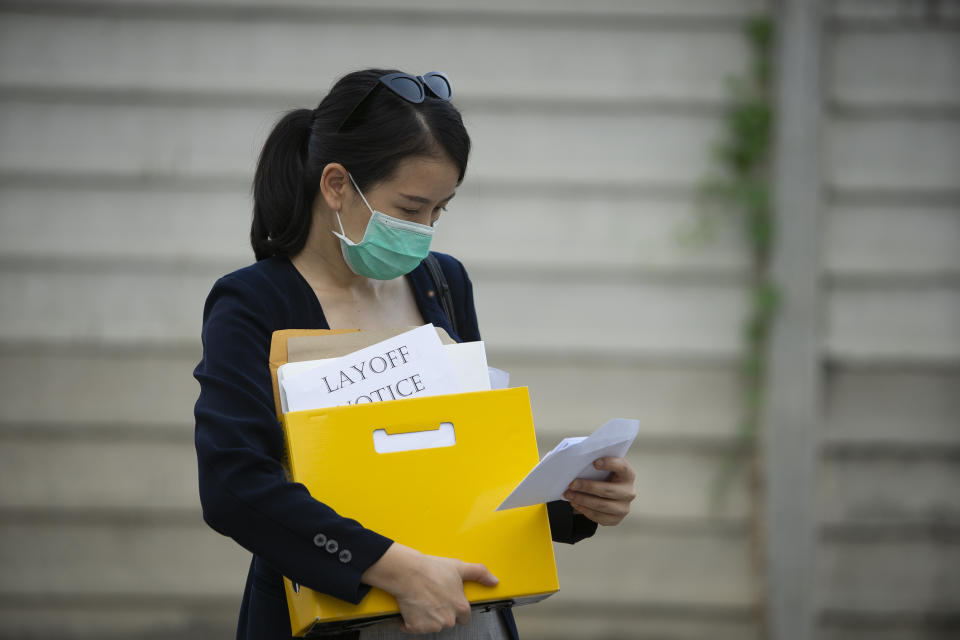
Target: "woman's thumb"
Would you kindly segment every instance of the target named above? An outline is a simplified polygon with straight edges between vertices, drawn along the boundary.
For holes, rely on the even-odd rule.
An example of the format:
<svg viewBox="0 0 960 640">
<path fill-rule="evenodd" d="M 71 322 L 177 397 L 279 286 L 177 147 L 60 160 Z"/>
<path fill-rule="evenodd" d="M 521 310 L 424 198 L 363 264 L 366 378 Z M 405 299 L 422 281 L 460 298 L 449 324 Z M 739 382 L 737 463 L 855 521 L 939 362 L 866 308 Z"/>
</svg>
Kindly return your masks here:
<svg viewBox="0 0 960 640">
<path fill-rule="evenodd" d="M 472 581 L 477 582 L 486 586 L 494 586 L 498 584 L 498 580 L 484 565 L 475 563 L 463 563 L 461 570 L 461 577 L 463 581 Z"/>
</svg>

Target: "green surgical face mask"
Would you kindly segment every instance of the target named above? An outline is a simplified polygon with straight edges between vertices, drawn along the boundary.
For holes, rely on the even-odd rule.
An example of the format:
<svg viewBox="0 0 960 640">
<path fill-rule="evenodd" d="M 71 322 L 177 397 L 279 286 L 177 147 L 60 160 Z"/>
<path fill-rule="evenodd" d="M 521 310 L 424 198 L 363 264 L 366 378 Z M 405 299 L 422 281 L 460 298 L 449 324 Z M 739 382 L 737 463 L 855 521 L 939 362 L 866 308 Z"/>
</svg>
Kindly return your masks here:
<svg viewBox="0 0 960 640">
<path fill-rule="evenodd" d="M 372 209 L 364 196 L 350 175 L 351 180 L 367 207 L 372 213 L 362 239 L 359 243 L 355 243 L 346 236 L 338 212 L 337 217 L 341 232 L 332 231 L 340 240 L 342 254 L 347 264 L 353 272 L 359 275 L 378 280 L 390 280 L 410 272 L 417 267 L 428 254 L 435 227 L 398 219 Z"/>
</svg>

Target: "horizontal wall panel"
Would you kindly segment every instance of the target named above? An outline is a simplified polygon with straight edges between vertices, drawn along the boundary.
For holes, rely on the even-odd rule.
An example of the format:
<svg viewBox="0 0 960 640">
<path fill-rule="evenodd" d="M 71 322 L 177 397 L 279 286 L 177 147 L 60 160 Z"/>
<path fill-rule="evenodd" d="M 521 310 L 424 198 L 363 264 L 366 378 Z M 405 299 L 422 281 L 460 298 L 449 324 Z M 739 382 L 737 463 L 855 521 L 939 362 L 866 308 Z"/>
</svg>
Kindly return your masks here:
<svg viewBox="0 0 960 640">
<path fill-rule="evenodd" d="M 200 357 L 199 343 L 195 352 L 156 353 L 133 351 L 129 353 L 57 352 L 0 354 L 0 421 L 10 428 L 61 425 L 67 429 L 88 425 L 153 434 L 158 430 L 176 438 L 184 437 L 193 421 L 193 407 L 200 389 L 191 373 Z M 609 368 L 602 362 L 537 363 L 532 359 L 514 360 L 493 354 L 490 363 L 512 372 L 511 385 L 530 387 L 537 429 L 546 438 L 589 433 L 612 416 L 639 418 L 641 432 L 660 441 L 700 439 L 727 440 L 737 423 L 737 377 L 730 368 L 613 364 Z"/>
<path fill-rule="evenodd" d="M 124 105 L 40 104 L 10 101 L 0 113 L 0 170 L 17 172 L 102 173 L 122 175 L 207 176 L 249 176 L 261 142 L 278 114 L 260 108 L 150 107 Z M 589 132 L 581 127 L 585 114 L 541 113 L 539 109 L 510 113 L 489 109 L 477 109 L 464 115 L 475 144 L 471 175 L 502 180 L 646 181 L 692 185 L 704 171 L 707 144 L 714 134 L 716 122 L 712 117 L 654 114 L 593 115 Z M 595 161 L 581 166 L 566 161 L 572 152 Z M 570 132 L 561 138 L 554 134 L 561 129 Z"/>
<path fill-rule="evenodd" d="M 825 123 L 824 152 L 825 163 L 824 170 L 827 183 L 838 189 L 868 190 L 873 189 L 893 190 L 900 189 L 914 192 L 930 190 L 955 190 L 960 169 L 960 120 L 943 118 L 927 119 L 887 117 L 853 118 L 835 117 Z"/>
<path fill-rule="evenodd" d="M 217 275 L 208 276 L 182 272 L 137 272 L 112 269 L 106 272 L 61 271 L 57 270 L 0 272 L 0 298 L 19 301 L 17 305 L 4 305 L 0 310 L 0 338 L 9 341 L 77 341 L 90 340 L 104 344 L 140 341 L 159 342 L 199 338 L 204 301 Z"/>
<path fill-rule="evenodd" d="M 732 270 L 742 268 L 746 260 L 738 225 L 728 217 L 712 218 L 700 210 L 690 197 L 665 198 L 646 195 L 513 193 L 505 185 L 498 194 L 497 185 L 474 185 L 467 181 L 451 204 L 434 241 L 435 249 L 454 254 L 468 266 L 555 267 L 562 251 L 564 267 L 635 268 L 657 270 Z M 8 185 L 0 189 L 0 255 L 7 257 L 108 258 L 252 262 L 248 239 L 252 203 L 246 191 L 216 189 L 206 190 L 63 188 L 15 187 Z M 825 244 L 828 270 L 838 275 L 922 275 L 960 272 L 960 209 L 951 206 L 845 205 L 833 205 L 826 218 Z M 701 220 L 717 226 L 699 236 Z"/>
<path fill-rule="evenodd" d="M 97 260 L 115 258 L 178 262 L 184 260 L 205 260 L 230 261 L 240 265 L 254 261 L 249 241 L 252 201 L 247 190 L 210 189 L 182 190 L 130 187 L 122 188 L 20 187 L 0 186 L 0 255 L 9 258 L 89 258 Z"/>
<path fill-rule="evenodd" d="M 882 456 L 860 456 L 856 455 L 832 456 L 820 463 L 818 506 L 821 520 L 832 523 L 919 523 L 960 522 L 960 457 L 944 458 L 925 456 L 897 456 L 895 452 Z"/>
<path fill-rule="evenodd" d="M 828 295 L 829 317 L 826 335 L 827 348 L 833 357 L 869 360 L 873 358 L 927 358 L 935 361 L 956 362 L 960 359 L 960 286 L 932 284 L 926 287 L 917 287 L 908 285 L 859 287 L 853 286 L 833 286 Z"/>
<path fill-rule="evenodd" d="M 196 455 L 192 439 L 192 425 L 184 424 L 183 443 L 147 441 L 61 438 L 0 437 L 0 475 L 4 480 L 0 485 L 0 508 L 67 510 L 82 513 L 85 509 L 104 510 L 131 510 L 138 512 L 169 509 L 190 510 L 200 514 Z"/>
<path fill-rule="evenodd" d="M 117 640 L 135 638 L 155 640 L 174 638 L 181 640 L 209 640 L 234 637 L 243 585 L 239 585 L 235 595 L 228 598 L 206 599 L 186 597 L 187 602 L 163 602 L 156 598 L 138 602 L 125 602 L 116 598 L 105 598 L 94 603 L 87 600 L 71 603 L 45 601 L 42 596 L 30 601 L 0 602 L 0 637 L 5 640 L 42 637 L 50 632 L 52 620 L 56 620 L 56 637 L 68 640 L 87 640 L 98 639 Z"/>
<path fill-rule="evenodd" d="M 729 440 L 736 432 L 740 407 L 739 380 L 734 366 L 693 364 L 681 366 L 639 360 L 635 362 L 569 361 L 539 363 L 529 358 L 488 353 L 490 364 L 511 372 L 511 386 L 528 386 L 538 433 L 557 438 L 576 434 L 585 436 L 611 417 L 625 417 L 639 420 L 641 433 L 650 438 L 666 441 L 693 439 L 715 441 Z"/>
<path fill-rule="evenodd" d="M 636 606 L 626 606 L 621 609 L 581 607 L 573 607 L 569 600 L 563 601 L 562 592 L 535 606 L 516 607 L 514 613 L 522 640 L 581 640 L 585 638 L 602 638 L 608 640 L 702 640 L 706 638 L 713 640 L 760 640 L 759 622 L 750 619 L 751 615 L 745 612 L 729 614 L 725 611 L 703 613 L 695 607 L 678 606 L 666 612 L 652 612 L 648 609 Z M 552 605 L 553 598 L 560 599 L 561 605 Z"/>
<path fill-rule="evenodd" d="M 571 16 L 585 17 L 611 15 L 619 17 L 631 16 L 720 17 L 746 17 L 766 6 L 763 0 L 598 0 L 588 5 L 572 0 L 492 0 L 480 7 L 467 0 L 409 0 L 399 9 L 392 0 L 355 0 L 346 5 L 340 0 L 192 0 L 187 6 L 200 10 L 200 16 L 213 13 L 223 20 L 237 15 L 245 9 L 266 9 L 271 13 L 279 13 L 283 10 L 303 9 L 321 17 L 338 14 L 335 10 L 364 12 L 389 9 L 402 13 L 417 13 L 427 10 L 442 10 L 448 15 L 462 14 L 465 19 L 482 13 L 531 14 L 544 17 Z M 174 11 L 166 0 L 65 0 L 32 0 L 29 5 L 62 9 L 66 7 L 113 7 L 131 10 L 161 8 L 166 13 L 184 13 L 184 5 L 174 5 Z M 305 13 L 299 12 L 295 15 L 302 18 Z"/>
<path fill-rule="evenodd" d="M 282 110 L 242 106 L 174 106 L 54 102 L 50 103 L 11 99 L 0 102 L 0 170 L 16 174 L 99 175 L 135 177 L 251 177 L 262 142 Z M 474 107 L 463 115 L 474 144 L 469 176 L 510 181 L 587 182 L 651 183 L 694 186 L 706 170 L 709 143 L 715 136 L 719 120 L 715 116 L 661 112 L 591 113 L 587 108 L 575 112 L 554 110 L 485 106 Z M 589 162 L 572 162 L 587 157 Z"/>
<path fill-rule="evenodd" d="M 82 440 L 54 438 L 0 437 L 0 509 L 59 510 L 80 514 L 87 509 L 115 512 L 126 510 L 141 512 L 169 509 L 200 512 L 195 451 L 191 436 L 185 434 L 184 443 L 131 441 Z M 716 482 L 725 461 L 724 453 L 683 450 L 666 452 L 645 450 L 642 439 L 632 449 L 628 457 L 637 474 L 635 489 L 638 496 L 630 508 L 634 516 L 649 519 L 703 520 L 713 515 L 722 515 L 727 518 L 745 517 L 747 510 L 743 478 L 736 478 L 729 488 L 724 509 L 715 514 L 710 505 L 711 488 Z"/>
<path fill-rule="evenodd" d="M 942 443 L 960 444 L 960 430 L 957 425 L 960 414 L 960 370 L 932 370 L 886 369 L 876 370 L 853 368 L 831 367 L 827 372 L 824 401 L 824 437 L 828 440 L 863 442 Z"/>
<path fill-rule="evenodd" d="M 601 604 L 608 606 L 624 606 L 648 602 L 663 605 L 692 605 L 726 607 L 749 607 L 753 593 L 749 569 L 748 546 L 745 538 L 739 535 L 703 532 L 644 532 L 623 525 L 611 528 L 601 527 L 596 536 L 572 546 L 556 544 L 561 591 L 541 606 L 561 608 L 568 604 L 582 606 Z"/>
<path fill-rule="evenodd" d="M 454 254 L 468 265 L 556 266 L 561 252 L 563 267 L 707 270 L 742 268 L 746 259 L 739 227 L 732 218 L 702 211 L 691 197 L 664 197 L 611 193 L 518 193 L 504 185 L 471 183 L 469 178 L 450 205 L 434 241 L 436 249 Z M 7 257 L 36 256 L 60 258 L 148 258 L 152 260 L 227 260 L 242 264 L 253 260 L 248 240 L 252 203 L 247 190 L 234 189 L 45 188 L 7 185 L 0 190 L 0 254 Z M 826 215 L 826 257 L 828 269 L 835 274 L 916 275 L 960 272 L 960 208 L 950 206 L 877 204 L 835 204 Z M 714 227 L 699 236 L 701 220 Z"/>
<path fill-rule="evenodd" d="M 230 539 L 218 534 L 204 524 L 198 513 L 196 525 L 163 526 L 153 522 L 140 525 L 83 524 L 5 523 L 0 526 L 0 556 L 4 570 L 0 575 L 0 597 L 21 594 L 25 596 L 103 596 L 113 594 L 131 596 L 191 594 L 197 596 L 232 596 L 241 593 L 251 555 Z"/>
<path fill-rule="evenodd" d="M 838 610 L 891 615 L 948 612 L 955 614 L 960 597 L 960 574 L 955 570 L 960 564 L 960 545 L 955 541 L 886 539 L 879 538 L 871 540 L 862 538 L 848 541 L 824 540 L 818 552 L 818 568 L 820 601 L 825 611 Z"/>
<path fill-rule="evenodd" d="M 193 407 L 199 393 L 199 386 L 191 374 L 201 356 L 198 339 L 195 354 L 159 351 L 142 353 L 76 352 L 22 351 L 14 353 L 0 353 L 0 419 L 6 426 L 29 427 L 33 425 L 62 425 L 66 427 L 93 424 L 129 430 L 160 430 L 181 435 L 193 422 Z"/>
<path fill-rule="evenodd" d="M 0 508 L 28 509 L 109 510 L 198 509 L 195 452 L 187 435 L 184 443 L 79 441 L 53 439 L 3 438 L 0 453 L 3 482 L 0 486 Z M 960 484 L 960 465 L 954 459 L 845 457 L 825 459 L 820 466 L 819 500 L 821 519 L 833 523 L 894 523 L 939 522 L 960 518 L 960 502 L 954 488 Z M 638 497 L 632 506 L 633 517 L 690 520 L 719 515 L 743 518 L 747 512 L 742 474 L 729 488 L 724 508 L 716 513 L 709 500 L 724 464 L 725 454 L 690 451 L 645 450 L 643 438 L 632 448 L 629 458 L 638 476 L 635 485 Z"/>
<path fill-rule="evenodd" d="M 558 252 L 563 254 L 562 266 L 697 271 L 741 269 L 745 261 L 738 226 L 726 217 L 718 219 L 716 229 L 701 237 L 696 234 L 701 213 L 691 199 L 642 196 L 595 195 L 496 194 L 496 186 L 479 188 L 467 182 L 450 206 L 435 240 L 435 249 L 455 254 L 467 267 L 512 265 L 549 268 L 558 265 Z M 90 189 L 11 187 L 0 188 L 0 255 L 10 258 L 41 256 L 45 258 L 107 258 L 233 262 L 238 265 L 253 261 L 247 238 L 252 204 L 247 193 L 238 190 Z M 835 205 L 826 216 L 826 266 L 836 275 L 928 275 L 960 273 L 960 209 L 949 206 Z"/>
<path fill-rule="evenodd" d="M 143 178 L 152 175 L 188 177 L 233 176 L 252 177 L 256 154 L 280 111 L 242 106 L 215 107 L 135 106 L 114 103 L 99 105 L 60 102 L 47 103 L 8 100 L 0 102 L 0 170 L 24 174 L 53 173 L 71 175 L 94 173 Z"/>
<path fill-rule="evenodd" d="M 210 19 L 183 16 L 25 15 L 9 14 L 0 23 L 0 85 L 53 88 L 212 92 L 298 95 L 315 105 L 338 76 L 349 71 L 388 62 L 418 74 L 439 67 L 451 77 L 458 97 L 467 101 L 483 95 L 513 99 L 545 98 L 641 99 L 650 97 L 714 101 L 724 97 L 723 78 L 740 71 L 746 56 L 745 43 L 735 22 L 723 22 L 718 29 L 703 30 L 678 23 L 638 33 L 639 22 L 626 29 L 607 23 L 516 22 L 507 16 L 496 22 L 477 20 L 478 4 L 463 4 L 470 14 L 458 18 L 449 12 L 436 25 L 419 13 L 402 20 L 396 16 L 410 7 L 391 4 L 384 14 L 342 11 L 277 19 L 275 11 L 265 12 L 255 20 L 226 15 Z M 491 64 L 490 51 L 510 65 Z"/>
<path fill-rule="evenodd" d="M 250 556 L 234 543 L 202 525 L 174 527 L 151 524 L 144 526 L 5 524 L 0 530 L 0 552 L 5 570 L 0 577 L 0 596 L 21 595 L 93 596 L 114 594 L 162 596 L 187 593 L 199 596 L 230 596 L 240 591 Z M 597 539 L 575 545 L 558 545 L 562 593 L 573 602 L 626 604 L 647 601 L 743 606 L 750 590 L 744 573 L 745 549 L 740 540 L 715 534 L 638 533 L 628 527 L 604 528 Z"/>
<path fill-rule="evenodd" d="M 516 265 L 519 269 L 528 265 L 547 269 L 559 267 L 563 269 L 601 267 L 608 269 L 677 270 L 708 273 L 741 270 L 747 261 L 740 229 L 730 217 L 698 208 L 693 193 L 673 197 L 659 197 L 639 190 L 634 194 L 604 192 L 603 187 L 587 190 L 556 193 L 547 188 L 538 193 L 519 194 L 493 184 L 472 189 L 468 179 L 460 193 L 450 204 L 435 240 L 438 250 L 449 252 L 461 259 L 469 269 L 473 265 Z"/>
<path fill-rule="evenodd" d="M 960 105 L 960 40 L 955 31 L 928 28 L 918 25 L 896 30 L 859 30 L 841 29 L 833 33 L 830 39 L 827 74 L 830 96 L 835 99 L 860 105 L 881 104 Z"/>
<path fill-rule="evenodd" d="M 467 180 L 444 214 L 433 248 L 458 256 L 469 268 L 480 265 L 553 267 L 559 265 L 565 268 L 582 267 L 701 270 L 705 272 L 741 268 L 745 260 L 738 228 L 727 217 L 719 216 L 712 234 L 697 236 L 701 215 L 691 195 L 671 198 L 637 194 L 604 193 L 596 188 L 582 193 L 517 193 L 496 184 L 479 186 Z M 33 256 L 64 258 L 179 260 L 253 262 L 248 239 L 252 205 L 248 190 L 228 189 L 45 188 L 0 186 L 0 255 L 10 258 Z"/>
<path fill-rule="evenodd" d="M 736 353 L 744 293 L 735 285 L 716 287 L 694 284 L 671 285 L 604 281 L 566 282 L 548 279 L 518 277 L 507 280 L 503 275 L 474 280 L 481 325 L 490 348 L 552 349 L 579 352 L 594 350 L 617 354 L 657 353 L 726 354 Z M 141 342 L 195 341 L 200 332 L 203 303 L 218 274 L 140 270 L 124 272 L 118 269 L 66 272 L 58 270 L 29 270 L 0 272 L 0 296 L 19 303 L 0 308 L 0 338 L 9 341 L 27 340 L 92 341 L 105 344 Z M 603 331 L 584 330 L 591 326 L 603 326 Z"/>
<path fill-rule="evenodd" d="M 960 274 L 960 205 L 950 206 L 898 205 L 883 203 L 868 205 L 833 205 L 826 215 L 824 235 L 825 257 L 829 271 L 835 274 L 857 274 L 882 276 Z"/>
<path fill-rule="evenodd" d="M 960 17 L 960 8 L 951 2 L 939 2 L 931 5 L 920 2 L 904 2 L 900 0 L 832 0 L 832 14 L 836 17 L 851 20 L 844 26 L 865 27 L 869 28 L 872 19 L 885 26 L 895 26 L 902 29 L 904 24 L 916 27 L 929 29 L 931 25 L 939 24 L 940 19 L 952 20 Z"/>
<path fill-rule="evenodd" d="M 687 187 L 696 186 L 705 174 L 708 166 L 709 146 L 716 137 L 721 120 L 712 116 L 683 115 L 678 110 L 673 113 L 624 114 L 576 113 L 559 113 L 537 107 L 530 110 L 486 114 L 478 108 L 464 113 L 464 120 L 473 141 L 471 175 L 505 180 L 553 180 L 559 183 L 591 181 L 602 185 L 609 182 L 633 185 L 648 183 Z"/>
<path fill-rule="evenodd" d="M 620 282 L 568 282 L 524 280 L 519 277 L 510 282 L 475 282 L 475 293 L 485 340 L 498 348 L 547 348 L 576 353 L 587 348 L 611 355 L 648 353 L 659 354 L 728 356 L 738 352 L 740 323 L 744 309 L 744 292 L 736 286 L 672 285 Z"/>
<path fill-rule="evenodd" d="M 939 623 L 935 621 L 924 622 L 922 614 L 917 621 L 892 621 L 882 614 L 877 616 L 876 622 L 854 625 L 831 624 L 827 626 L 822 626 L 817 635 L 821 640 L 955 640 L 960 628 L 960 624 L 953 622 Z"/>
</svg>

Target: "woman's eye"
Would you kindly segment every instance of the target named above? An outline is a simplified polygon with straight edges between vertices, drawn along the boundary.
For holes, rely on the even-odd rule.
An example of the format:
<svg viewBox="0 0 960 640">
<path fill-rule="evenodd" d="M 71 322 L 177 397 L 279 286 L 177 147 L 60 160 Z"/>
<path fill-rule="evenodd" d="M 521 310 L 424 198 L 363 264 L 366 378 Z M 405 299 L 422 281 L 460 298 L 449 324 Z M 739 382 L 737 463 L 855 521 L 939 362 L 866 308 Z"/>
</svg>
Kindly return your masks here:
<svg viewBox="0 0 960 640">
<path fill-rule="evenodd" d="M 413 216 L 414 215 L 418 215 L 419 211 L 415 209 L 401 209 L 405 214 Z"/>
</svg>

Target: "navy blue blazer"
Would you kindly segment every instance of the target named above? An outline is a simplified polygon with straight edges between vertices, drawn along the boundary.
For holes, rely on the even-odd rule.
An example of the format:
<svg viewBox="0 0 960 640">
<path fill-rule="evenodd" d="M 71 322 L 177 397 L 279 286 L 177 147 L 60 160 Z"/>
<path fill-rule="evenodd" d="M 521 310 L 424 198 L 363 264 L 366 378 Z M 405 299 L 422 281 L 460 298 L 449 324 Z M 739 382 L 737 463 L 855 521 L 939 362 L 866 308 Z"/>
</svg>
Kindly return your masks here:
<svg viewBox="0 0 960 640">
<path fill-rule="evenodd" d="M 215 283 L 204 306 L 202 333 L 203 357 L 193 373 L 201 388 L 195 408 L 195 441 L 198 459 L 200 497 L 204 520 L 216 531 L 232 538 L 253 554 L 241 606 L 237 637 L 242 640 L 292 637 L 281 576 L 352 603 L 358 603 L 371 588 L 360 581 L 362 573 L 380 558 L 392 541 L 311 497 L 303 485 L 287 481 L 280 463 L 284 445 L 281 425 L 276 419 L 268 359 L 272 332 L 281 329 L 324 329 L 329 327 L 314 291 L 287 258 L 269 258 L 224 276 Z M 432 279 L 423 263 L 407 276 L 424 321 L 443 328 L 457 341 L 480 340 L 470 281 L 461 263 L 448 255 L 436 253 L 450 287 L 461 334 L 456 336 L 439 303 Z M 560 501 L 548 505 L 553 539 L 571 544 L 596 532 L 596 524 L 572 511 L 568 502 Z M 503 617 L 514 638 L 518 635 L 511 611 L 505 608 Z M 335 637 L 356 638 L 356 632 Z"/>
</svg>

